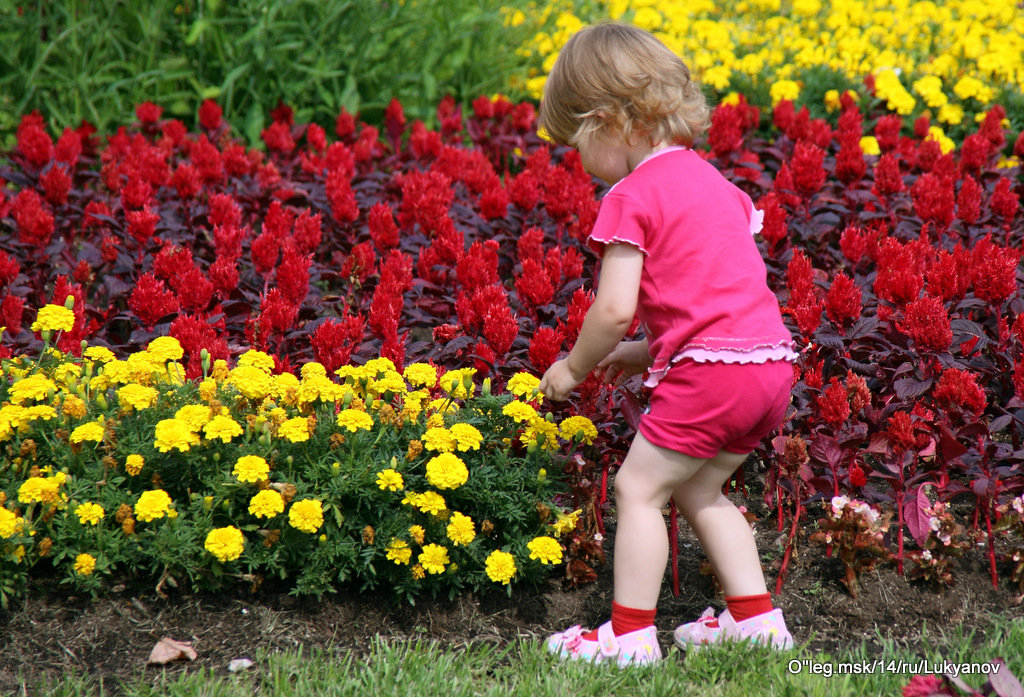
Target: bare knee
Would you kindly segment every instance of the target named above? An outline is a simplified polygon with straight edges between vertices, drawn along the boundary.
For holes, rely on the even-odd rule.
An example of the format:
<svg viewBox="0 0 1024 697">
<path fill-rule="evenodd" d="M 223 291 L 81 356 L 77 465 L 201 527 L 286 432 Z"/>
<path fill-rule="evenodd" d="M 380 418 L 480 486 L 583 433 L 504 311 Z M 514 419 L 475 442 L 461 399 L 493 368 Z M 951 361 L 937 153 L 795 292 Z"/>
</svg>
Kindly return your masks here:
<svg viewBox="0 0 1024 697">
<path fill-rule="evenodd" d="M 658 486 L 647 477 L 639 469 L 623 466 L 617 473 L 614 480 L 614 494 L 617 507 L 630 506 L 664 506 L 671 493 L 667 490 L 660 490 Z"/>
</svg>

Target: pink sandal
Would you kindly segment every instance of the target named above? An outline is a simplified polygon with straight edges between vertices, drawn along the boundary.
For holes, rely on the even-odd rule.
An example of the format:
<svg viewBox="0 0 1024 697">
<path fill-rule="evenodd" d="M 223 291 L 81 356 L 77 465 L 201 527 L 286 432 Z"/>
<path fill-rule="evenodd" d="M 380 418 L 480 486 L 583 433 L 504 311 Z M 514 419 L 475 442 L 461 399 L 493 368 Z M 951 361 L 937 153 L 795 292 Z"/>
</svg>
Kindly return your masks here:
<svg viewBox="0 0 1024 697">
<path fill-rule="evenodd" d="M 749 641 L 756 644 L 762 644 L 778 650 L 787 650 L 793 648 L 794 640 L 786 625 L 781 608 L 737 622 L 732 617 L 727 608 L 717 617 L 718 627 L 709 626 L 715 620 L 714 611 L 710 606 L 696 621 L 681 625 L 674 631 L 674 643 L 684 650 L 694 650 L 708 644 L 719 643 L 725 641 Z"/>
<path fill-rule="evenodd" d="M 656 628 L 652 626 L 616 637 L 609 621 L 599 627 L 597 641 L 584 639 L 583 635 L 588 632 L 578 624 L 562 632 L 551 635 L 547 641 L 547 648 L 549 652 L 571 660 L 582 660 L 597 663 L 615 661 L 619 667 L 653 664 L 663 657 L 658 641 Z"/>
</svg>

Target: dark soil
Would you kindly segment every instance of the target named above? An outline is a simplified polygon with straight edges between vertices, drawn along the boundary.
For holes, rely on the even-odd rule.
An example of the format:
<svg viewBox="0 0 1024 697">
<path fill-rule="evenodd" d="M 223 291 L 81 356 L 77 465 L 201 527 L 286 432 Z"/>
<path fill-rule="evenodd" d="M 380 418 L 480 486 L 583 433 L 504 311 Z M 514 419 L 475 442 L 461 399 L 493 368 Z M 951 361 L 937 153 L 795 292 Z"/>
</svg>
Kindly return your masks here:
<svg viewBox="0 0 1024 697">
<path fill-rule="evenodd" d="M 152 587 L 115 592 L 96 600 L 47 591 L 44 584 L 9 613 L 0 615 L 0 694 L 21 694 L 20 685 L 56 680 L 68 673 L 101 676 L 108 687 L 146 671 L 193 669 L 202 666 L 223 674 L 232 659 L 252 657 L 255 652 L 324 648 L 365 652 L 375 636 L 393 639 L 433 639 L 454 646 L 475 642 L 501 642 L 516 639 L 540 639 L 577 622 L 592 627 L 606 621 L 612 596 L 610 555 L 615 521 L 610 519 L 605 547 L 610 556 L 596 583 L 568 590 L 555 578 L 538 591 L 518 590 L 511 599 L 502 594 L 402 605 L 389 596 L 344 592 L 321 599 L 297 598 L 283 593 L 158 596 Z M 993 590 L 981 548 L 957 561 L 955 586 L 938 591 L 932 586 L 908 582 L 889 564 L 863 574 L 859 596 L 854 599 L 841 583 L 842 563 L 803 541 L 793 559 L 781 593 L 775 599 L 797 641 L 816 651 L 829 651 L 892 640 L 909 647 L 920 646 L 923 633 L 930 637 L 953 628 L 980 639 L 995 620 L 1024 617 L 1024 606 L 1006 581 Z M 704 554 L 683 524 L 679 542 L 680 595 L 674 598 L 668 573 L 659 606 L 658 622 L 664 649 L 671 645 L 671 631 L 677 624 L 695 619 L 707 606 L 724 607 L 711 577 L 700 572 Z M 192 642 L 199 655 L 195 661 L 166 668 L 144 667 L 152 647 L 162 636 Z M 756 528 L 771 585 L 781 558 L 784 537 L 776 531 L 775 519 L 763 516 Z M 759 497 L 745 501 L 755 512 L 766 513 Z"/>
</svg>

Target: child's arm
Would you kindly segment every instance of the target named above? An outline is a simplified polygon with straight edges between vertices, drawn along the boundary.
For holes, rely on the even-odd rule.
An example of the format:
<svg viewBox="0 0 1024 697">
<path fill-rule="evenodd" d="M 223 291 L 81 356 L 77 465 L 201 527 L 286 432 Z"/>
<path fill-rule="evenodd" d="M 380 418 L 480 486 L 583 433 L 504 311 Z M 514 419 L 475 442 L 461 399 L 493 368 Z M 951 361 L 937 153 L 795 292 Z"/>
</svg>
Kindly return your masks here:
<svg viewBox="0 0 1024 697">
<path fill-rule="evenodd" d="M 637 247 L 629 244 L 609 244 L 604 251 L 597 294 L 585 318 L 578 339 L 567 357 L 556 362 L 545 373 L 540 384 L 540 391 L 552 400 L 559 401 L 566 399 L 576 386 L 617 346 L 631 326 L 636 312 L 644 255 Z"/>
<path fill-rule="evenodd" d="M 605 382 L 613 383 L 617 387 L 625 383 L 630 377 L 642 373 L 650 367 L 653 361 L 649 353 L 649 346 L 647 338 L 636 341 L 621 341 L 596 367 L 605 369 L 604 374 Z"/>
</svg>

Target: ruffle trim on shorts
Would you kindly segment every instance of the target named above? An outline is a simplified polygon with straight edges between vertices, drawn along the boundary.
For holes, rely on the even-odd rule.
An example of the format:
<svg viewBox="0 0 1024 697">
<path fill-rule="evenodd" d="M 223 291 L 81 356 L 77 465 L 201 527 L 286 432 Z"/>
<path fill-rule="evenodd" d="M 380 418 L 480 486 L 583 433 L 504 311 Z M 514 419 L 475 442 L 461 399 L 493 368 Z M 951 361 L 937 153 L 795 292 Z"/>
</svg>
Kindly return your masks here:
<svg viewBox="0 0 1024 697">
<path fill-rule="evenodd" d="M 737 349 L 733 348 L 725 349 L 687 348 L 675 355 L 667 365 L 659 369 L 652 369 L 644 383 L 647 387 L 655 387 L 669 370 L 677 363 L 685 359 L 690 359 L 699 363 L 719 362 L 733 364 L 763 364 L 770 361 L 780 361 L 795 362 L 799 356 L 793 349 L 791 341 L 774 346 L 764 346 L 747 349 Z"/>
</svg>

